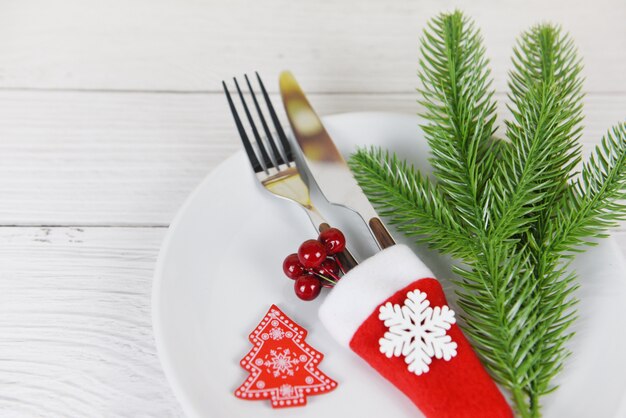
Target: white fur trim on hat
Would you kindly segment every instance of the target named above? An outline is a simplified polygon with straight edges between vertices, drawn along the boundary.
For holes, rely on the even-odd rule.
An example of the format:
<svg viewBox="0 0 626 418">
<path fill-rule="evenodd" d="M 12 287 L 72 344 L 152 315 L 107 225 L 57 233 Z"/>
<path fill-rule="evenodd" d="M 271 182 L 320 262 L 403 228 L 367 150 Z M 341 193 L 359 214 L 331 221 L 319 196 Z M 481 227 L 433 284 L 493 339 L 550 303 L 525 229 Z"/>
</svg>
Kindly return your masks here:
<svg viewBox="0 0 626 418">
<path fill-rule="evenodd" d="M 382 303 L 398 291 L 415 281 L 422 278 L 433 277 L 432 273 L 414 253 L 405 245 L 400 244 L 389 247 L 364 261 L 346 274 L 331 291 L 319 309 L 319 316 L 322 322 L 334 338 L 347 348 L 353 336 L 361 325 L 378 307 Z"/>
</svg>

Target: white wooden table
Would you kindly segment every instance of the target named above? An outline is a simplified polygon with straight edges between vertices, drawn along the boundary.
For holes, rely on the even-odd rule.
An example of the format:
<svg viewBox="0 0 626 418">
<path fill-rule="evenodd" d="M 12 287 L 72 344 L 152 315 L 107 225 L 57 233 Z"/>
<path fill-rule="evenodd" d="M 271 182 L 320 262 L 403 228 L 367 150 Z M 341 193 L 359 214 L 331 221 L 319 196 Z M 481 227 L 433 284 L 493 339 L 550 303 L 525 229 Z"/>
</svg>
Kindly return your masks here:
<svg viewBox="0 0 626 418">
<path fill-rule="evenodd" d="M 244 1 L 111 0 L 104 2 L 77 0 L 56 1 L 0 0 L 0 417 L 178 416 L 182 413 L 165 380 L 155 351 L 150 318 L 150 298 L 154 264 L 165 229 L 185 197 L 215 165 L 240 148 L 219 85 L 220 79 L 258 69 L 269 81 L 285 68 L 293 70 L 322 114 L 370 109 L 416 113 L 416 66 L 418 38 L 425 20 L 441 10 L 459 6 L 457 1 L 377 1 L 371 0 L 296 2 L 290 0 Z M 505 98 L 506 75 L 514 37 L 531 24 L 546 20 L 558 22 L 573 34 L 585 60 L 586 120 L 583 141 L 588 152 L 608 127 L 626 117 L 626 3 L 620 0 L 494 1 L 476 0 L 461 6 L 482 27 L 500 100 Z M 626 231 L 622 228 L 614 233 L 626 253 Z"/>
</svg>

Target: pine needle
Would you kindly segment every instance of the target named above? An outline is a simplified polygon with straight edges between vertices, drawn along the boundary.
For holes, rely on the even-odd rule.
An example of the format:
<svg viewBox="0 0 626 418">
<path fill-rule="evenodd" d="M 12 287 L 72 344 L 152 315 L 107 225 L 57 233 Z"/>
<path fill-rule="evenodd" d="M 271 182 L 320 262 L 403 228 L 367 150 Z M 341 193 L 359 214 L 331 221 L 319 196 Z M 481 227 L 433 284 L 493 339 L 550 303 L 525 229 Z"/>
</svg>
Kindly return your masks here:
<svg viewBox="0 0 626 418">
<path fill-rule="evenodd" d="M 540 398 L 556 389 L 551 381 L 563 368 L 569 353 L 565 345 L 572 336 L 570 326 L 576 317 L 576 276 L 566 269 L 574 254 L 582 250 L 581 245 L 591 244 L 626 215 L 626 207 L 622 202 L 626 195 L 626 123 L 621 123 L 608 132 L 577 178 L 574 171 L 581 158 L 579 140 L 582 130 L 582 92 L 581 63 L 571 38 L 558 27 L 550 24 L 536 25 L 522 35 L 515 48 L 509 84 L 512 119 L 506 123 L 506 141 L 495 139 L 496 106 L 482 37 L 472 22 L 459 11 L 439 15 L 430 21 L 422 37 L 419 77 L 425 136 L 430 146 L 436 184 L 397 157 L 377 148 L 361 149 L 349 160 L 359 184 L 383 216 L 400 231 L 464 262 L 464 267 L 455 269 L 457 290 L 466 331 L 491 374 L 510 391 L 518 413 L 524 417 L 540 417 Z"/>
</svg>

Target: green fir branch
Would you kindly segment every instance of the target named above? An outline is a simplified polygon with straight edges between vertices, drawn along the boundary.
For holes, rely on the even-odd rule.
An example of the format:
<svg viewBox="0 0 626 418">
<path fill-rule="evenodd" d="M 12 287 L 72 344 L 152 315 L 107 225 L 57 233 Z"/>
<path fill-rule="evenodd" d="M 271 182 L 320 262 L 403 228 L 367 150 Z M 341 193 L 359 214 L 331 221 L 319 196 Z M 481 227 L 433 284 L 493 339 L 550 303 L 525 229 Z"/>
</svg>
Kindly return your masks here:
<svg viewBox="0 0 626 418">
<path fill-rule="evenodd" d="M 426 242 L 433 248 L 460 258 L 470 257 L 473 252 L 473 241 L 464 228 L 438 186 L 433 184 L 405 162 L 399 162 L 396 156 L 375 148 L 363 149 L 354 154 L 349 162 L 355 176 L 369 199 L 378 209 L 380 214 L 386 218 L 397 230 L 422 242 Z"/>
<path fill-rule="evenodd" d="M 582 119 L 581 66 L 571 39 L 563 35 L 558 27 L 550 25 L 538 25 L 523 34 L 514 51 L 513 66 L 509 82 L 512 120 L 507 122 L 507 138 L 512 142 L 500 164 L 489 189 L 485 201 L 489 202 L 493 215 L 493 234 L 506 239 L 524 231 L 538 220 L 540 224 L 548 220 L 541 216 L 564 189 L 573 169 L 580 160 L 580 147 L 578 141 L 582 127 L 580 123 Z"/>
<path fill-rule="evenodd" d="M 576 179 L 563 197 L 557 203 L 554 208 L 556 215 L 551 225 L 549 235 L 553 238 L 546 244 L 549 250 L 557 253 L 566 255 L 581 251 L 581 244 L 592 245 L 596 243 L 595 239 L 606 237 L 606 232 L 610 227 L 615 227 L 620 220 L 626 219 L 626 207 L 624 203 L 626 196 L 626 122 L 622 122 L 608 131 L 589 159 L 584 165 L 580 177 Z"/>
<path fill-rule="evenodd" d="M 497 174 L 506 178 L 505 189 L 493 188 L 496 193 L 509 198 L 491 200 L 502 203 L 496 210 L 502 215 L 494 228 L 505 230 L 514 227 L 503 234 L 523 232 L 522 241 L 532 260 L 535 295 L 538 299 L 535 334 L 539 336 L 532 350 L 534 361 L 529 371 L 531 380 L 525 389 L 531 414 L 537 415 L 540 407 L 539 397 L 554 389 L 550 384 L 552 378 L 563 366 L 563 362 L 569 354 L 563 344 L 572 336 L 568 330 L 576 300 L 570 296 L 575 288 L 572 275 L 564 274 L 564 268 L 557 253 L 546 251 L 545 243 L 551 239 L 548 229 L 552 222 L 552 209 L 556 200 L 567 191 L 567 183 L 580 159 L 580 146 L 578 142 L 582 126 L 581 64 L 572 40 L 556 26 L 547 24 L 535 26 L 523 34 L 514 51 L 513 66 L 509 81 L 512 121 L 507 123 L 507 135 L 512 145 L 507 156 L 502 159 L 504 169 Z"/>
<path fill-rule="evenodd" d="M 533 365 L 528 355 L 534 344 L 531 324 L 535 324 L 535 309 L 537 302 L 529 278 L 531 271 L 527 253 L 517 253 L 514 245 L 499 245 L 493 241 L 483 245 L 483 254 L 472 261 L 466 263 L 468 267 L 454 268 L 460 279 L 455 280 L 459 297 L 458 305 L 464 310 L 462 316 L 466 323 L 465 329 L 474 343 L 475 347 L 496 379 L 512 391 L 517 402 L 524 403 L 524 387 L 530 382 L 527 371 Z"/>
<path fill-rule="evenodd" d="M 421 44 L 422 57 L 420 61 L 421 103 L 426 109 L 422 116 L 429 122 L 422 127 L 431 149 L 433 156 L 430 161 L 440 182 L 442 191 L 453 201 L 464 221 L 478 233 L 484 229 L 484 222 L 477 206 L 477 202 L 494 163 L 494 153 L 489 151 L 493 145 L 491 138 L 494 132 L 496 106 L 491 85 L 490 74 L 481 35 L 470 20 L 457 11 L 451 14 L 435 17 L 424 31 Z"/>
<path fill-rule="evenodd" d="M 506 123 L 506 141 L 495 138 L 495 103 L 481 36 L 471 21 L 458 11 L 437 16 L 429 22 L 422 38 L 419 80 L 425 123 L 422 127 L 432 153 L 431 161 L 437 183 L 380 149 L 359 150 L 349 161 L 357 180 L 374 205 L 400 231 L 464 261 L 464 267 L 455 268 L 457 291 L 467 334 L 492 375 L 510 391 L 518 413 L 524 417 L 540 417 L 540 398 L 556 389 L 551 381 L 562 369 L 569 354 L 565 344 L 573 335 L 569 327 L 576 318 L 576 276 L 567 267 L 582 244 L 591 244 L 626 215 L 626 206 L 621 202 L 626 196 L 626 123 L 620 123 L 608 133 L 576 179 L 574 170 L 580 161 L 579 139 L 582 131 L 582 89 L 581 64 L 571 38 L 555 25 L 540 24 L 523 33 L 515 49 L 509 83 L 512 119 Z"/>
<path fill-rule="evenodd" d="M 537 325 L 535 306 L 540 299 L 528 284 L 532 271 L 528 255 L 515 252 L 525 218 L 531 211 L 525 206 L 533 202 L 517 200 L 516 188 L 521 188 L 524 195 L 533 194 L 538 170 L 533 166 L 519 170 L 524 175 L 518 185 L 507 175 L 493 176 L 494 169 L 501 167 L 517 169 L 520 164 L 506 163 L 506 157 L 518 156 L 525 161 L 523 153 L 513 152 L 512 147 L 500 147 L 499 151 L 504 159 L 497 159 L 492 151 L 495 116 L 493 93 L 488 91 L 490 83 L 485 52 L 479 32 L 459 11 L 434 18 L 424 34 L 420 76 L 422 84 L 421 92 L 424 97 L 421 103 L 426 109 L 423 115 L 428 122 L 423 128 L 433 154 L 431 162 L 440 185 L 474 235 L 479 246 L 476 257 L 464 260 L 469 268 L 456 270 L 462 279 L 457 281 L 459 300 L 469 324 L 466 330 L 474 342 L 477 350 L 497 379 L 511 390 L 520 411 L 527 409 L 526 388 L 532 383 L 528 373 L 533 367 L 533 357 L 529 354 L 534 345 L 532 331 Z M 520 300 L 526 300 L 526 309 L 520 309 Z M 507 214 L 497 219 L 494 227 L 494 215 Z M 492 210 L 500 202 L 501 212 Z"/>
</svg>

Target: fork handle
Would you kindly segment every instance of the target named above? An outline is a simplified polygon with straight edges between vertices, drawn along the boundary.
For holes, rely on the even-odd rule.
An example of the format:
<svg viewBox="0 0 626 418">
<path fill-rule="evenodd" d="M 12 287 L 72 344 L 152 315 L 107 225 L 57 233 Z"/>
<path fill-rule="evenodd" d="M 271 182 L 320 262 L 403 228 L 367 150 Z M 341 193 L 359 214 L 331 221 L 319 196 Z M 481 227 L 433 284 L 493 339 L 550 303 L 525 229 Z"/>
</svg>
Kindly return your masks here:
<svg viewBox="0 0 626 418">
<path fill-rule="evenodd" d="M 350 252 L 346 247 L 342 252 L 337 254 L 337 258 L 338 258 L 341 265 L 346 272 L 350 270 L 355 267 L 358 263 Z M 331 228 L 329 224 L 324 222 L 319 225 L 319 233 Z"/>
</svg>

